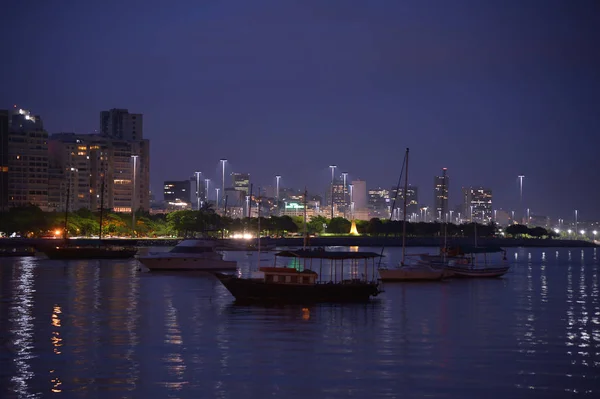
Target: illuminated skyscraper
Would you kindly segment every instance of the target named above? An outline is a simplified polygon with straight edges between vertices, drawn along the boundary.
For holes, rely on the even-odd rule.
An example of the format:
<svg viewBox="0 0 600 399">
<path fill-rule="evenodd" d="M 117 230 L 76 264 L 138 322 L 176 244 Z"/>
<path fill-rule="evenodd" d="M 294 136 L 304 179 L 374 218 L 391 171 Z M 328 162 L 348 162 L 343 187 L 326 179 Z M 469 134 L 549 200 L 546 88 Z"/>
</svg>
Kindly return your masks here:
<svg viewBox="0 0 600 399">
<path fill-rule="evenodd" d="M 249 194 L 250 178 L 250 174 L 246 173 L 232 173 L 232 177 L 233 187 L 235 190 L 242 191 L 244 197 Z"/>
<path fill-rule="evenodd" d="M 434 176 L 434 200 L 433 219 L 439 221 L 444 220 L 444 214 L 449 211 L 448 204 L 449 178 L 447 175 L 447 168 L 442 168 L 442 176 Z"/>
<path fill-rule="evenodd" d="M 463 188 L 464 208 L 464 213 L 467 219 L 477 223 L 487 223 L 491 222 L 493 217 L 492 194 L 492 190 L 481 187 L 471 187 L 467 188 Z"/>
<path fill-rule="evenodd" d="M 48 199 L 48 134 L 44 129 L 41 118 L 33 115 L 28 110 L 13 108 L 8 113 L 8 161 L 7 165 L 8 169 L 8 207 L 24 206 L 32 204 L 46 211 Z"/>
</svg>

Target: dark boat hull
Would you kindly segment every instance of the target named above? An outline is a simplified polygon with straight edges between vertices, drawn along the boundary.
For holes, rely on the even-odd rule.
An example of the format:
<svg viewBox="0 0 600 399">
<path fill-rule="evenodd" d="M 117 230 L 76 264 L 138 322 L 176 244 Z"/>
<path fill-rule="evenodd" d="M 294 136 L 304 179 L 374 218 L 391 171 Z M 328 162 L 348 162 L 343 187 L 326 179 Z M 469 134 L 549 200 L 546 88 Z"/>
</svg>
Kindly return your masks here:
<svg viewBox="0 0 600 399">
<path fill-rule="evenodd" d="M 485 268 L 472 268 L 450 267 L 445 268 L 453 273 L 453 277 L 466 278 L 490 278 L 501 277 L 509 271 L 510 267 L 508 265 L 507 267 Z"/>
<path fill-rule="evenodd" d="M 128 259 L 133 257 L 137 253 L 137 249 L 114 249 L 92 248 L 81 248 L 75 247 L 73 248 L 63 247 L 58 248 L 44 249 L 42 251 L 49 259 L 64 260 L 74 260 L 97 259 Z"/>
<path fill-rule="evenodd" d="M 368 302 L 372 296 L 377 296 L 381 292 L 377 283 L 354 282 L 345 284 L 297 284 L 267 283 L 261 280 L 244 279 L 220 273 L 213 273 L 235 298 L 237 303 L 277 303 L 296 304 L 348 302 Z"/>
</svg>

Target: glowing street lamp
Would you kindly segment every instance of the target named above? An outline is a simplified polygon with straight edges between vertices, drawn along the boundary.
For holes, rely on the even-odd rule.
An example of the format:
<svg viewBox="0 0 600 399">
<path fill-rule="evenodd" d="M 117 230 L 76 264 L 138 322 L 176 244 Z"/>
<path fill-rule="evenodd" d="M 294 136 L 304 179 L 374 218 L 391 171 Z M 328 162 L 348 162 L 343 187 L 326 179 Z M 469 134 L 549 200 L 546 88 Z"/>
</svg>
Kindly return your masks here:
<svg viewBox="0 0 600 399">
<path fill-rule="evenodd" d="M 219 188 L 215 188 L 216 192 L 216 198 L 217 208 L 218 210 L 219 198 L 219 190 L 220 190 Z"/>
<path fill-rule="evenodd" d="M 331 170 L 331 215 L 331 219 L 333 219 L 334 215 L 334 200 L 333 196 L 334 192 L 334 177 L 335 169 L 338 167 L 335 165 L 330 165 L 329 167 Z"/>
<path fill-rule="evenodd" d="M 227 161 L 227 159 L 223 159 L 225 158 L 219 160 L 222 165 L 222 192 L 224 195 L 225 189 L 225 165 Z M 218 200 L 217 203 L 218 205 Z"/>
<path fill-rule="evenodd" d="M 580 230 L 580 234 L 583 235 L 585 235 L 585 230 L 581 229 L 583 230 Z"/>
<path fill-rule="evenodd" d="M 135 221 L 136 189 L 136 183 L 137 163 L 137 159 L 140 155 L 131 155 L 131 157 L 133 161 L 133 169 L 132 192 L 132 203 L 131 207 L 132 211 L 132 237 L 134 236 L 135 232 Z"/>
<path fill-rule="evenodd" d="M 200 210 L 201 205 L 200 190 L 199 185 L 200 187 L 200 177 L 202 173 L 203 172 L 197 171 L 193 173 L 196 175 L 196 186 L 197 206 L 197 210 Z"/>
<path fill-rule="evenodd" d="M 281 175 L 276 175 L 276 205 L 277 213 L 279 216 L 279 192 Z"/>
<path fill-rule="evenodd" d="M 597 234 L 597 232 L 595 229 L 592 233 L 594 236 L 594 238 Z"/>
<path fill-rule="evenodd" d="M 209 187 L 210 179 L 207 178 L 203 181 L 205 181 L 205 201 L 208 202 L 208 197 Z"/>
<path fill-rule="evenodd" d="M 573 232 L 572 231 L 571 229 L 568 229 L 567 232 L 569 235 Z"/>
<path fill-rule="evenodd" d="M 526 176 L 522 175 L 520 175 L 518 176 L 520 187 L 520 212 L 523 212 L 523 178 Z"/>
</svg>

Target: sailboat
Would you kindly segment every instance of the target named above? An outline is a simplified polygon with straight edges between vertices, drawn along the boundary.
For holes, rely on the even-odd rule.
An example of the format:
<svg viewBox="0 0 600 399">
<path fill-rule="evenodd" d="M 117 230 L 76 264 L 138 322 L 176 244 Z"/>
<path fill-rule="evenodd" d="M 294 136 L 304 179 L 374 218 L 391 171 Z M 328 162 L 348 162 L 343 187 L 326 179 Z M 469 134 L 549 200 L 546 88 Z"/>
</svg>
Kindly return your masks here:
<svg viewBox="0 0 600 399">
<path fill-rule="evenodd" d="M 104 201 L 104 176 L 103 174 L 101 185 L 100 221 L 99 242 L 100 245 L 78 245 L 69 240 L 68 235 L 68 221 L 71 179 L 67 188 L 67 194 L 65 214 L 63 242 L 63 245 L 50 246 L 39 249 L 50 259 L 72 260 L 89 259 L 126 259 L 131 258 L 137 253 L 137 249 L 133 247 L 111 246 L 102 246 L 102 232 Z"/>
<path fill-rule="evenodd" d="M 443 269 L 437 269 L 425 262 L 417 262 L 410 264 L 406 264 L 406 223 L 408 176 L 408 167 L 409 149 L 407 148 L 403 167 L 405 180 L 403 195 L 404 199 L 403 207 L 404 207 L 403 217 L 402 260 L 399 267 L 389 269 L 385 268 L 380 268 L 379 273 L 381 281 L 387 282 L 400 281 L 423 281 L 440 280 L 446 276 L 447 272 Z M 394 201 L 390 215 L 390 219 L 393 214 L 395 202 Z M 397 187 L 401 186 L 399 181 Z"/>
</svg>

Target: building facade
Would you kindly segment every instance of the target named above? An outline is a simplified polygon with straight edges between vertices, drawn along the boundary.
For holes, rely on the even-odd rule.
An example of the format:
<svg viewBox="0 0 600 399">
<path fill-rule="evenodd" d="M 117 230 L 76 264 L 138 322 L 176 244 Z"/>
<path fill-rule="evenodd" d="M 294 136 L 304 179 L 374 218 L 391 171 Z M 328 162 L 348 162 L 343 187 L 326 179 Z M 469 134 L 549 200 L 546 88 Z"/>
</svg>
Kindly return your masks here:
<svg viewBox="0 0 600 399">
<path fill-rule="evenodd" d="M 7 153 L 8 193 L 8 207 L 14 207 L 30 205 L 38 206 L 43 210 L 47 210 L 48 194 L 48 134 L 44 129 L 41 117 L 32 115 L 28 110 L 14 108 L 8 111 L 8 138 Z"/>
<path fill-rule="evenodd" d="M 127 109 L 112 109 L 107 111 L 101 111 L 100 116 L 100 135 L 116 140 L 137 141 L 143 139 L 143 114 L 130 114 Z"/>
<path fill-rule="evenodd" d="M 184 180 L 182 181 L 165 181 L 163 187 L 164 189 L 163 194 L 165 203 L 168 209 L 189 209 L 191 206 L 191 184 L 190 180 Z"/>
<path fill-rule="evenodd" d="M 351 200 L 354 204 L 354 210 L 363 209 L 367 209 L 368 204 L 367 197 L 367 190 L 366 181 L 362 180 L 355 180 L 351 182 L 352 186 L 352 196 Z"/>
<path fill-rule="evenodd" d="M 469 221 L 479 223 L 490 223 L 493 219 L 492 190 L 487 188 L 479 187 L 471 187 L 467 188 L 463 188 L 463 198 L 465 198 L 464 209 L 463 213 L 469 216 Z"/>
<path fill-rule="evenodd" d="M 449 211 L 448 204 L 449 181 L 449 177 L 447 175 L 447 168 L 442 168 L 442 176 L 434 176 L 434 197 L 433 216 L 434 220 L 438 221 L 442 221 L 444 217 Z"/>
<path fill-rule="evenodd" d="M 49 208 L 56 210 L 65 210 L 67 193 L 69 193 L 69 210 L 85 208 L 97 211 L 103 201 L 103 207 L 118 212 L 131 212 L 131 208 L 148 210 L 150 205 L 149 178 L 149 140 L 134 141 L 116 140 L 106 136 L 89 134 L 59 133 L 51 136 L 49 142 L 49 153 L 52 175 L 49 180 Z"/>
<path fill-rule="evenodd" d="M 407 196 L 406 200 L 407 204 L 407 219 L 410 219 L 414 215 L 419 215 L 420 211 L 418 203 L 418 188 L 414 186 L 410 185 L 407 188 Z M 404 202 L 404 187 L 400 187 L 397 191 L 396 187 L 394 187 L 390 190 L 391 196 L 391 202 L 396 197 L 396 202 L 395 206 L 399 211 L 400 218 L 402 217 Z"/>
</svg>

